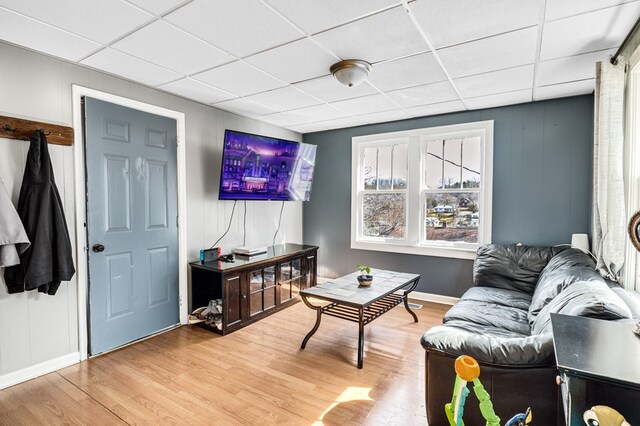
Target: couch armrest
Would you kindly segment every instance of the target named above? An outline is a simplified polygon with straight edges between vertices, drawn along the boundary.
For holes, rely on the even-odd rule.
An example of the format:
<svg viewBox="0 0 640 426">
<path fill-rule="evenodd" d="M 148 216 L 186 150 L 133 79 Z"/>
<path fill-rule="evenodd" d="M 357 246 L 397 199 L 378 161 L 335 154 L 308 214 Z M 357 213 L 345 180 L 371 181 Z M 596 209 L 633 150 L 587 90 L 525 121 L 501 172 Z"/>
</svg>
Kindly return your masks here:
<svg viewBox="0 0 640 426">
<path fill-rule="evenodd" d="M 428 351 L 432 351 L 456 357 L 465 354 L 473 357 L 481 364 L 517 368 L 530 368 L 534 366 L 555 366 L 555 361 L 552 334 L 546 333 L 530 336 L 520 336 L 508 337 L 474 333 L 466 330 L 449 325 L 432 327 L 421 337 L 421 344 Z"/>
</svg>

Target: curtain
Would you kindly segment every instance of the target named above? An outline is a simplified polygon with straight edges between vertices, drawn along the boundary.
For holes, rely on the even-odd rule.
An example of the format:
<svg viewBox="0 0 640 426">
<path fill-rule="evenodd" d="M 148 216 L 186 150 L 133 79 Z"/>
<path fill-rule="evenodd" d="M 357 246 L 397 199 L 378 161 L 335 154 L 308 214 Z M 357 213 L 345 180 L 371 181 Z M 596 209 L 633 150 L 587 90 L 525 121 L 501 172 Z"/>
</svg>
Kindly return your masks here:
<svg viewBox="0 0 640 426">
<path fill-rule="evenodd" d="M 593 248 L 596 258 L 597 268 L 605 278 L 617 281 L 625 258 L 626 232 L 626 213 L 624 195 L 623 168 L 624 108 L 625 58 L 618 58 L 618 65 L 613 65 L 609 61 L 601 62 L 596 65 L 596 76 L 594 124 L 593 223 Z"/>
</svg>

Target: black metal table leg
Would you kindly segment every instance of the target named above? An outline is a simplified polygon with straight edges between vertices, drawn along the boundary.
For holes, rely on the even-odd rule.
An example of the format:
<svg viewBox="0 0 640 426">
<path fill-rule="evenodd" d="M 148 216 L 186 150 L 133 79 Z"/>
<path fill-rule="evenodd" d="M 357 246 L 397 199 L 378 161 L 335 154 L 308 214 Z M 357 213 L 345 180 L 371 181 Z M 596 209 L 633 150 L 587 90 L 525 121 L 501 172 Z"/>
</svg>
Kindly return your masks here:
<svg viewBox="0 0 640 426">
<path fill-rule="evenodd" d="M 419 280 L 419 278 L 415 280 L 412 283 L 410 288 L 404 291 L 403 298 L 404 305 L 406 310 L 411 314 L 414 320 L 414 322 L 418 322 L 418 319 L 416 314 L 409 308 L 408 301 L 408 294 L 413 291 L 417 287 Z"/>
<path fill-rule="evenodd" d="M 321 321 L 322 307 L 318 307 L 311 304 L 304 295 L 300 295 L 303 301 L 309 308 L 316 310 L 317 316 L 316 321 L 313 327 L 310 331 L 305 337 L 301 345 L 301 349 L 305 348 L 308 341 L 318 329 Z"/>
<path fill-rule="evenodd" d="M 359 315 L 359 319 L 358 323 L 359 327 L 358 353 L 358 363 L 357 365 L 359 369 L 363 369 L 363 363 L 364 341 L 364 319 L 363 310 L 364 309 L 360 308 L 358 313 Z"/>
</svg>

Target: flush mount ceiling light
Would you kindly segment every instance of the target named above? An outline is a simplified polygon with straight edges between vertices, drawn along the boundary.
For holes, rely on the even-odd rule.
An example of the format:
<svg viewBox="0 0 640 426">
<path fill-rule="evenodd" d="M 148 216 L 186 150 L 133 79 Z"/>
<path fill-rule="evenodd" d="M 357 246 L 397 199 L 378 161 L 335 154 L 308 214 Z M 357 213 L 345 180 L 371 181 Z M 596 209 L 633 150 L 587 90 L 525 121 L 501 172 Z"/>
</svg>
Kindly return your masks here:
<svg viewBox="0 0 640 426">
<path fill-rule="evenodd" d="M 368 75 L 372 67 L 370 63 L 362 60 L 348 59 L 335 63 L 330 67 L 330 71 L 339 82 L 349 87 L 356 86 L 362 82 Z"/>
</svg>

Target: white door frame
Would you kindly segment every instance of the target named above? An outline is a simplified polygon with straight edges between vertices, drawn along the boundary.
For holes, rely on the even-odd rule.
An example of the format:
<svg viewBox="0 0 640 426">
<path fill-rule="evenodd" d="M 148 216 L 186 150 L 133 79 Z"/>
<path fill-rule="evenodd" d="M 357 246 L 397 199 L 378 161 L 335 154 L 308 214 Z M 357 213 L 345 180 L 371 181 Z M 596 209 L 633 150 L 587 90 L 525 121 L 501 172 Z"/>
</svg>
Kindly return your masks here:
<svg viewBox="0 0 640 426">
<path fill-rule="evenodd" d="M 86 195 L 84 129 L 82 110 L 82 97 L 86 96 L 153 114 L 167 117 L 177 120 L 177 174 L 178 206 L 178 250 L 179 286 L 179 316 L 181 324 L 188 324 L 187 258 L 186 201 L 186 159 L 185 136 L 185 114 L 180 112 L 107 93 L 73 84 L 72 91 L 73 127 L 74 128 L 75 206 L 77 262 L 78 341 L 81 361 L 88 359 L 88 259 L 87 255 L 88 245 L 86 237 Z"/>
</svg>

